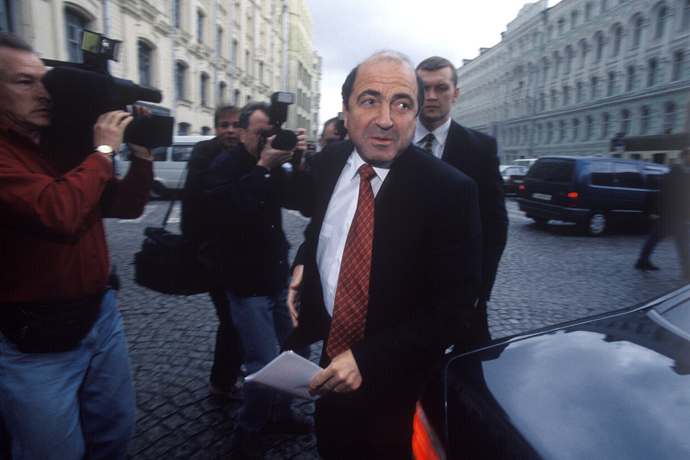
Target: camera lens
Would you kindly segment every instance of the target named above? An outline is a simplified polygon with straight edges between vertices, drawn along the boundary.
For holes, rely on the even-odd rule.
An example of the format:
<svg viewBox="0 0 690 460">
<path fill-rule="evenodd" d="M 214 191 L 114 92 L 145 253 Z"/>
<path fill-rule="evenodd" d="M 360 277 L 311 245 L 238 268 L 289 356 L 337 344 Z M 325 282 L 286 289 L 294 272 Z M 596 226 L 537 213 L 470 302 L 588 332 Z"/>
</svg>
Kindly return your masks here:
<svg viewBox="0 0 690 460">
<path fill-rule="evenodd" d="M 297 137 L 296 133 L 290 130 L 281 130 L 276 136 L 271 145 L 274 148 L 278 150 L 291 150 L 296 147 L 297 141 Z"/>
</svg>

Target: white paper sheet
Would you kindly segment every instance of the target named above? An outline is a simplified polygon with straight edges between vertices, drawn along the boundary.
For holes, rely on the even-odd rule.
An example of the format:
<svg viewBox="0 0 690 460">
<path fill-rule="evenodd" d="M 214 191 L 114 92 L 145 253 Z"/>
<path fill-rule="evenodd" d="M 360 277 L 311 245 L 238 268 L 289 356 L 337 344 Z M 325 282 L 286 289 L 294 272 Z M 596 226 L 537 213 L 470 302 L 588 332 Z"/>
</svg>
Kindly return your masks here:
<svg viewBox="0 0 690 460">
<path fill-rule="evenodd" d="M 316 400 L 320 396 L 310 396 L 308 389 L 308 384 L 317 374 L 323 370 L 322 368 L 292 351 L 287 351 L 282 353 L 263 368 L 257 372 L 245 377 L 245 382 L 251 382 L 260 383 L 305 399 L 312 400 Z"/>
</svg>

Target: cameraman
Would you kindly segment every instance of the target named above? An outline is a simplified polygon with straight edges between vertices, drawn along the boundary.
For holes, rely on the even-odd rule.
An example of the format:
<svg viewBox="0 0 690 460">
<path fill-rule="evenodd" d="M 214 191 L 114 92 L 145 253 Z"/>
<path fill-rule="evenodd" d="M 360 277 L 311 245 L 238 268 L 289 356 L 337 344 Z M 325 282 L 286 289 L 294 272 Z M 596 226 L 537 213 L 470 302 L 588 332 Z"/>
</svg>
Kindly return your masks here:
<svg viewBox="0 0 690 460">
<path fill-rule="evenodd" d="M 0 458 L 80 460 L 86 458 L 121 459 L 125 457 L 134 429 L 134 390 L 121 317 L 116 309 L 117 281 L 111 274 L 103 217 L 136 218 L 143 212 L 153 180 L 151 154 L 142 147 L 130 146 L 135 153 L 130 171 L 124 180 L 114 179 L 112 155 L 122 141 L 124 130 L 133 117 L 122 110 L 100 115 L 93 129 L 94 151 L 73 167 L 73 145 L 48 145 L 41 133 L 52 123 L 51 97 L 43 85 L 46 68 L 27 43 L 7 32 L 0 33 L 0 205 L 0 237 L 3 249 L 0 253 L 0 445 Z"/>
<path fill-rule="evenodd" d="M 221 267 L 233 321 L 242 341 L 248 373 L 254 373 L 278 356 L 278 349 L 291 333 L 293 328 L 286 303 L 288 275 L 288 243 L 282 228 L 281 207 L 297 209 L 296 189 L 291 186 L 292 173 L 288 173 L 281 165 L 292 159 L 295 150 L 306 149 L 304 130 L 299 130 L 296 147 L 289 150 L 277 150 L 270 145 L 276 136 L 265 137 L 271 129 L 269 104 L 261 102 L 251 102 L 242 109 L 239 119 L 238 137 L 239 142 L 234 148 L 219 155 L 212 164 L 206 179 L 206 193 L 209 198 L 211 214 L 218 219 L 216 227 L 220 231 Z M 234 442 L 237 457 L 245 459 L 262 458 L 258 431 L 265 427 L 295 434 L 305 434 L 311 432 L 311 424 L 295 417 L 291 410 L 292 396 L 246 381 L 243 387 L 243 405 L 239 412 Z"/>
</svg>

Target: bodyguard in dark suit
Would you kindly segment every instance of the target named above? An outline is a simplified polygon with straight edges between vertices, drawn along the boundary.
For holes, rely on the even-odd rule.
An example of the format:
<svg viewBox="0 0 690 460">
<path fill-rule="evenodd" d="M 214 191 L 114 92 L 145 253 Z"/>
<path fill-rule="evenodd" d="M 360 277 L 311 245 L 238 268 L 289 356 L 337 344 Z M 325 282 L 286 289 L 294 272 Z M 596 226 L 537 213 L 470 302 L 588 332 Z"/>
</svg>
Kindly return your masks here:
<svg viewBox="0 0 690 460">
<path fill-rule="evenodd" d="M 350 140 L 330 144 L 314 160 L 318 180 L 313 217 L 294 267 L 288 302 L 297 329 L 286 345 L 295 349 L 319 340 L 325 341 L 320 365 L 325 368 L 309 385 L 311 393 L 322 395 L 316 404 L 315 422 L 319 452 L 323 459 L 410 459 L 414 408 L 423 379 L 444 354 L 444 350 L 465 333 L 479 292 L 481 265 L 481 236 L 476 185 L 468 177 L 411 145 L 417 114 L 423 100 L 423 84 L 408 61 L 397 54 L 385 51 L 370 58 L 351 72 L 343 86 L 343 111 Z M 371 251 L 358 253 L 357 262 L 370 262 L 370 276 L 361 282 L 365 287 L 365 319 L 354 321 L 364 332 L 343 351 L 334 352 L 329 345 L 336 332 L 336 318 L 341 318 L 339 299 L 348 246 L 350 221 L 354 228 L 363 194 L 357 190 L 368 185 L 361 170 L 371 167 L 376 174 L 370 182 L 375 197 Z"/>
<path fill-rule="evenodd" d="M 504 202 L 503 183 L 499 170 L 499 160 L 497 154 L 497 145 L 494 138 L 478 131 L 463 127 L 451 119 L 451 106 L 458 98 L 460 90 L 457 86 L 457 75 L 451 62 L 441 57 L 432 57 L 422 61 L 416 68 L 425 85 L 425 102 L 419 115 L 414 144 L 424 149 L 428 145 L 432 154 L 458 169 L 474 180 L 478 188 L 483 240 L 482 280 L 479 302 L 475 311 L 468 340 L 460 343 L 466 347 L 490 340 L 487 318 L 487 305 L 496 276 L 500 259 L 506 244 L 508 228 L 508 218 Z M 428 138 L 429 134 L 433 135 L 433 139 Z"/>
</svg>

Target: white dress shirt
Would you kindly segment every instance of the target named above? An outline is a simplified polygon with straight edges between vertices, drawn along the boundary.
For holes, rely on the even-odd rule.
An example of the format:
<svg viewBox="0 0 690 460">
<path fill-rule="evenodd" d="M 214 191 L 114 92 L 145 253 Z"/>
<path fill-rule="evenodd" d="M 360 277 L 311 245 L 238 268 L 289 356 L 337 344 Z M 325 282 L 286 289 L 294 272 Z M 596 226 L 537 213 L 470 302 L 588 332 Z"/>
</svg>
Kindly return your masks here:
<svg viewBox="0 0 690 460">
<path fill-rule="evenodd" d="M 355 149 L 348 159 L 337 182 L 329 203 L 320 232 L 317 250 L 317 262 L 320 274 L 325 305 L 328 312 L 332 317 L 336 290 L 346 239 L 356 210 L 359 193 L 360 176 L 357 171 L 361 165 L 365 163 Z M 390 163 L 382 167 L 372 166 L 377 175 L 370 181 L 374 195 L 376 196 L 389 171 Z"/>
<path fill-rule="evenodd" d="M 432 151 L 433 155 L 440 159 L 442 157 L 451 124 L 452 118 L 449 118 L 446 123 L 439 127 L 431 133 L 435 136 L 435 138 L 432 143 Z M 421 140 L 431 131 L 422 125 L 418 117 L 416 124 L 416 129 L 413 143 L 423 149 L 426 143 L 427 142 Z"/>
</svg>

